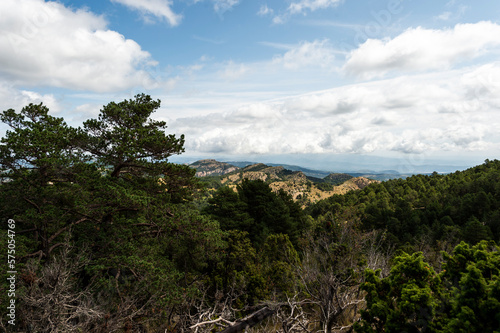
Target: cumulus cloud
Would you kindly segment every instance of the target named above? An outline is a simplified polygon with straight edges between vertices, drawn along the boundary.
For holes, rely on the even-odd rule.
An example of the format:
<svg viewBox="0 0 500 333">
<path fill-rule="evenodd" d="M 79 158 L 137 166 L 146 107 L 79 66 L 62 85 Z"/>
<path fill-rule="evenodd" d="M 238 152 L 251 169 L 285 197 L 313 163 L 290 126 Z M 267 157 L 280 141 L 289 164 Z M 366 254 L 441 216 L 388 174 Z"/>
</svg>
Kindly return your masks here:
<svg viewBox="0 0 500 333">
<path fill-rule="evenodd" d="M 148 52 L 143 51 L 137 43 L 116 32 L 107 29 L 107 23 L 103 18 L 85 10 L 71 10 L 56 2 L 46 2 L 42 0 L 2 0 L 0 4 L 0 12 L 2 16 L 0 23 L 0 50 L 0 76 L 18 84 L 45 85 L 73 89 L 102 92 L 119 90 L 141 85 L 151 79 L 144 67 L 154 67 L 155 63 Z"/>
<path fill-rule="evenodd" d="M 500 66 L 496 63 L 490 63 L 481 66 L 474 70 L 465 74 L 461 79 L 465 89 L 465 93 L 469 98 L 479 100 L 483 102 L 488 103 L 493 107 L 500 107 L 496 102 L 498 101 L 498 96 L 500 93 Z"/>
<path fill-rule="evenodd" d="M 87 104 L 80 105 L 75 108 L 72 113 L 74 117 L 70 120 L 76 123 L 81 123 L 89 119 L 93 118 L 97 118 L 99 114 L 102 107 L 102 105 L 101 104 L 91 103 L 85 103 Z"/>
<path fill-rule="evenodd" d="M 497 114 L 500 103 L 500 62 L 486 66 L 437 73 L 416 75 L 346 86 L 267 102 L 249 103 L 224 112 L 215 112 L 206 116 L 173 119 L 169 126 L 186 135 L 186 149 L 191 152 L 221 154 L 279 154 L 310 153 L 361 153 L 388 152 L 411 154 L 450 151 L 476 151 L 498 146 L 495 136 L 500 123 Z M 476 95 L 471 91 L 480 91 Z"/>
<path fill-rule="evenodd" d="M 473 24 L 457 24 L 454 28 L 439 30 L 425 29 L 420 27 L 407 30 L 393 39 L 369 39 L 349 54 L 347 61 L 343 68 L 345 72 L 366 79 L 382 77 L 391 72 L 400 71 L 416 71 L 439 70 L 447 69 L 460 62 L 480 57 L 492 48 L 500 46 L 500 41 L 498 37 L 500 33 L 500 25 L 484 21 Z"/>
<path fill-rule="evenodd" d="M 31 103 L 37 104 L 42 103 L 48 107 L 53 114 L 59 113 L 62 109 L 62 107 L 53 94 L 42 94 L 35 92 L 27 90 L 19 90 L 14 87 L 9 83 L 0 81 L 0 112 L 11 108 L 19 111 L 25 106 Z"/>
<path fill-rule="evenodd" d="M 0 112 L 4 111 L 8 109 L 13 109 L 19 112 L 24 107 L 31 103 L 38 104 L 42 103 L 49 108 L 51 114 L 55 116 L 61 116 L 60 113 L 63 108 L 61 104 L 53 94 L 42 94 L 28 90 L 19 90 L 7 82 L 0 81 Z M 0 122 L 0 136 L 4 136 L 5 132 L 10 129 L 6 124 Z"/>
<path fill-rule="evenodd" d="M 353 91 L 345 90 L 339 94 L 338 91 L 331 90 L 326 92 L 309 94 L 288 99 L 285 103 L 286 108 L 290 114 L 297 114 L 299 118 L 305 112 L 316 117 L 329 117 L 335 115 L 346 114 L 351 113 L 359 109 L 361 105 L 359 101 L 359 96 L 351 92 Z"/>
<path fill-rule="evenodd" d="M 131 9 L 139 11 L 143 16 L 146 21 L 151 21 L 151 16 L 167 21 L 171 26 L 176 26 L 180 23 L 182 16 L 175 13 L 173 11 L 171 8 L 172 4 L 172 0 L 111 0 L 112 2 L 119 3 L 126 6 Z"/>
<path fill-rule="evenodd" d="M 317 40 L 312 42 L 303 42 L 292 48 L 284 54 L 276 57 L 272 60 L 276 64 L 282 64 L 287 69 L 297 69 L 312 66 L 318 66 L 326 68 L 331 67 L 335 59 L 335 52 L 336 52 L 330 44 L 328 40 Z"/>
</svg>

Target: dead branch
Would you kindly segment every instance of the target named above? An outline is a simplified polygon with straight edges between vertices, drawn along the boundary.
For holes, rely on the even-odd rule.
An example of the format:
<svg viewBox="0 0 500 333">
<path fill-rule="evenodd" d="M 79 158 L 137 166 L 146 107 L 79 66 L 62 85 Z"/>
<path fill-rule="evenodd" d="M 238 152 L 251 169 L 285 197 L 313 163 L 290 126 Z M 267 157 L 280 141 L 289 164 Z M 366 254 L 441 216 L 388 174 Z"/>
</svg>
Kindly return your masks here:
<svg viewBox="0 0 500 333">
<path fill-rule="evenodd" d="M 247 317 L 240 322 L 234 325 L 227 328 L 220 333 L 235 333 L 240 332 L 248 328 L 250 328 L 258 324 L 276 312 L 266 307 L 262 308 L 262 309 Z"/>
<path fill-rule="evenodd" d="M 223 318 L 218 318 L 218 319 L 207 321 L 201 322 L 194 325 L 189 328 L 192 329 L 196 329 L 195 332 L 197 332 L 197 328 L 201 326 L 213 324 L 217 323 L 222 321 L 223 322 L 227 324 L 232 326 L 236 324 L 235 323 L 230 321 Z"/>
</svg>

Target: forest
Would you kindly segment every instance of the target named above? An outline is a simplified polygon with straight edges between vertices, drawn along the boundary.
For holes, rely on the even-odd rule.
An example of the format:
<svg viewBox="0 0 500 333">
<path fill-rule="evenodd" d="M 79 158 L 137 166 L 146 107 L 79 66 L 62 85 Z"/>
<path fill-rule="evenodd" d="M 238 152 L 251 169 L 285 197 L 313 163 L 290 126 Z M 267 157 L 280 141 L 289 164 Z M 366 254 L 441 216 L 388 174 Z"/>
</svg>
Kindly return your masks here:
<svg viewBox="0 0 500 333">
<path fill-rule="evenodd" d="M 168 162 L 171 156 L 184 153 L 185 136 L 168 134 L 167 123 L 151 118 L 161 102 L 141 93 L 134 98 L 105 105 L 96 119 L 89 119 L 76 129 L 52 114 L 44 104 L 30 104 L 18 112 L 12 109 L 1 112 L 1 121 L 9 128 L 0 143 L 1 280 L 0 285 L 1 312 L 0 329 L 6 332 L 305 332 L 500 332 L 500 162 L 492 159 L 468 170 L 447 174 L 418 175 L 371 184 L 363 189 L 329 197 L 304 209 L 284 191 L 274 192 L 264 181 L 244 179 L 235 189 L 220 186 L 207 197 L 206 185 L 189 166 Z"/>
</svg>

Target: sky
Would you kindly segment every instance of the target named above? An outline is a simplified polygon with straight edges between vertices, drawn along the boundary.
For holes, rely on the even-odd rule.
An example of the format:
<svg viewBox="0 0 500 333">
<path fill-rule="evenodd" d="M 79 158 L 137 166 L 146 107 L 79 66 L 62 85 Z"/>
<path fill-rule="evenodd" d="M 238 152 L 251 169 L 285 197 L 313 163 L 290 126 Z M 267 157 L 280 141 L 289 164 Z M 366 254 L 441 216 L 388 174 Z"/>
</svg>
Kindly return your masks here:
<svg viewBox="0 0 500 333">
<path fill-rule="evenodd" d="M 87 119 L 96 117 L 103 105 L 133 98 L 136 94 L 144 93 L 161 100 L 161 107 L 152 117 L 167 122 L 169 133 L 185 135 L 185 153 L 173 161 L 194 161 L 198 159 L 242 160 L 295 164 L 323 170 L 344 169 L 395 169 L 401 172 L 451 171 L 480 164 L 486 159 L 500 159 L 500 1 L 360 0 L 92 0 L 0 0 L 0 110 L 20 109 L 30 103 L 45 103 L 54 116 L 63 117 L 71 126 L 79 126 Z M 5 134 L 5 124 L 0 129 Z"/>
</svg>

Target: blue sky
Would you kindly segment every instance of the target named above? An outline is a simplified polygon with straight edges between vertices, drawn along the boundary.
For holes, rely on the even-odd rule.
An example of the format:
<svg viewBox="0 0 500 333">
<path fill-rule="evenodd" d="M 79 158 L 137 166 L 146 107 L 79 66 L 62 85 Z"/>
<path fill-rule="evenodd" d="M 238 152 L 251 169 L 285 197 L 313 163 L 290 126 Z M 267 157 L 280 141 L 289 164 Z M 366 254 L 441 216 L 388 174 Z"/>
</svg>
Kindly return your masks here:
<svg viewBox="0 0 500 333">
<path fill-rule="evenodd" d="M 1 0 L 0 5 L 0 109 L 19 109 L 31 102 L 44 102 L 54 113 L 76 127 L 84 120 L 97 115 L 101 107 L 111 101 L 121 101 L 143 92 L 162 101 L 162 107 L 154 116 L 167 122 L 171 133 L 186 134 L 186 151 L 183 161 L 207 158 L 293 163 L 324 169 L 342 168 L 342 163 L 361 168 L 395 168 L 406 172 L 439 169 L 439 165 L 471 166 L 500 156 L 500 59 L 500 3 L 491 1 L 333 0 L 116 0 L 83 1 Z"/>
</svg>

